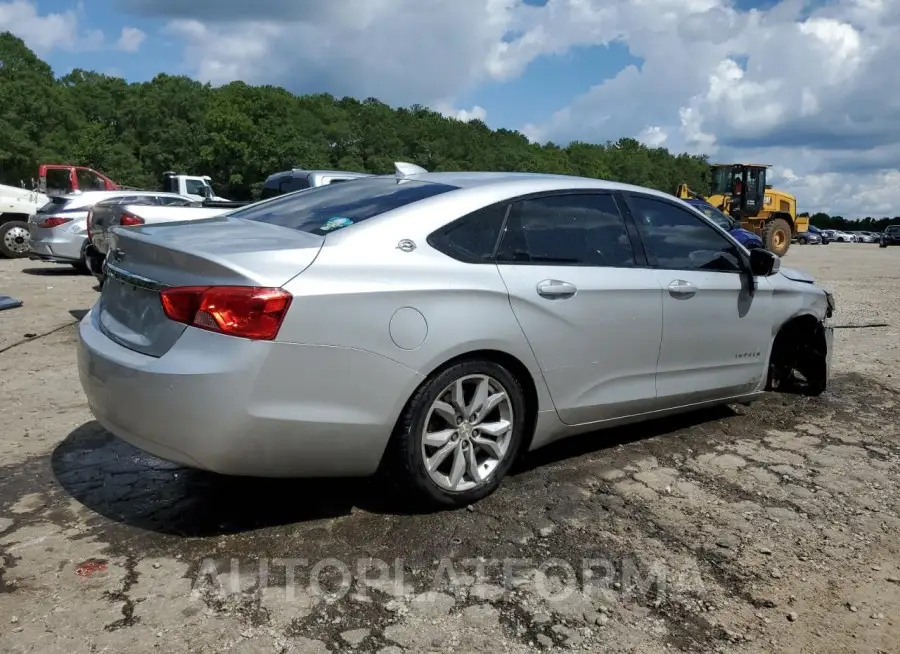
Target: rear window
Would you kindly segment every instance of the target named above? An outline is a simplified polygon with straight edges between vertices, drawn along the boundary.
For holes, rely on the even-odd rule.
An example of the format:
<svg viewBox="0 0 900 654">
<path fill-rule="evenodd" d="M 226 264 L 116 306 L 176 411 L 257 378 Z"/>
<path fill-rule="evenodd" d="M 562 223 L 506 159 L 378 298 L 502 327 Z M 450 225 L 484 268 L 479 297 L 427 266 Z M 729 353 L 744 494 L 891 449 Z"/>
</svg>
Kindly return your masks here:
<svg viewBox="0 0 900 654">
<path fill-rule="evenodd" d="M 398 180 L 392 177 L 376 177 L 356 180 L 354 184 L 342 184 L 326 185 L 286 195 L 239 209 L 230 214 L 231 217 L 273 224 L 321 235 L 355 224 L 406 205 L 456 189 L 454 186 L 410 180 Z"/>
<path fill-rule="evenodd" d="M 57 196 L 58 197 L 51 197 L 49 202 L 39 208 L 37 213 L 41 214 L 45 214 L 59 212 L 65 210 L 66 208 L 72 201 L 71 199 Z"/>
</svg>

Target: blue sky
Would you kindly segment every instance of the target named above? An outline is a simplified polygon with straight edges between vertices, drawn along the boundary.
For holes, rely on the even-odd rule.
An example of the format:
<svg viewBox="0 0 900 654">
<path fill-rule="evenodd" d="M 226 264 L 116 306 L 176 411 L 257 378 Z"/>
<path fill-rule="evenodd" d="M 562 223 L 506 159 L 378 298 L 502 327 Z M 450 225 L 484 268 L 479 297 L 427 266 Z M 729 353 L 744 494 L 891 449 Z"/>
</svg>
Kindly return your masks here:
<svg viewBox="0 0 900 654">
<path fill-rule="evenodd" d="M 604 141 L 630 136 L 674 151 L 703 152 L 716 159 L 758 159 L 772 162 L 775 183 L 796 194 L 801 208 L 900 214 L 900 103 L 894 95 L 900 80 L 900 42 L 894 35 L 900 26 L 900 2 L 863 0 L 469 0 L 332 0 L 327 3 L 271 0 L 0 0 L 0 27 L 18 34 L 61 75 L 78 66 L 143 82 L 158 73 L 185 74 L 216 85 L 234 80 L 280 85 L 298 93 L 321 92 L 378 98 L 392 105 L 424 104 L 463 120 L 480 117 L 492 127 L 518 129 L 537 142 Z M 120 47 L 116 44 L 124 28 L 140 38 L 139 48 Z"/>
</svg>

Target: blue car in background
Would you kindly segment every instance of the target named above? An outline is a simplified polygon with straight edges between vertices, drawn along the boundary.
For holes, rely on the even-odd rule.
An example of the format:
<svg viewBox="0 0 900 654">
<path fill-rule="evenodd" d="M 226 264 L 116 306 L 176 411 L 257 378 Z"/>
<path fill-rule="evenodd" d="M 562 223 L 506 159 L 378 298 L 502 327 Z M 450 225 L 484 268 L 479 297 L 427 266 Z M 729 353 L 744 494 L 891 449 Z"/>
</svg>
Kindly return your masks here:
<svg viewBox="0 0 900 654">
<path fill-rule="evenodd" d="M 724 213 L 717 208 L 705 201 L 697 199 L 684 200 L 689 204 L 703 213 L 714 222 L 727 231 L 739 242 L 748 249 L 763 248 L 764 246 L 762 239 L 758 234 L 744 229 L 740 227 L 737 221 Z"/>
</svg>

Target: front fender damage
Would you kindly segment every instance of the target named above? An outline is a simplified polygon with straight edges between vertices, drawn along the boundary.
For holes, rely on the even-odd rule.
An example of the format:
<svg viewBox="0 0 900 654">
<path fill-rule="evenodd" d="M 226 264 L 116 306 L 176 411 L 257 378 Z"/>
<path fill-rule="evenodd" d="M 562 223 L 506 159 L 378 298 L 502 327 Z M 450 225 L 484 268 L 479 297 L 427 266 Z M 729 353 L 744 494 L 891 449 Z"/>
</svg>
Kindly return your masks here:
<svg viewBox="0 0 900 654">
<path fill-rule="evenodd" d="M 828 319 L 820 320 L 812 315 L 804 315 L 793 319 L 783 326 L 776 336 L 770 360 L 767 390 L 817 396 L 823 393 L 827 388 L 830 373 L 833 347 L 833 327 Z"/>
</svg>

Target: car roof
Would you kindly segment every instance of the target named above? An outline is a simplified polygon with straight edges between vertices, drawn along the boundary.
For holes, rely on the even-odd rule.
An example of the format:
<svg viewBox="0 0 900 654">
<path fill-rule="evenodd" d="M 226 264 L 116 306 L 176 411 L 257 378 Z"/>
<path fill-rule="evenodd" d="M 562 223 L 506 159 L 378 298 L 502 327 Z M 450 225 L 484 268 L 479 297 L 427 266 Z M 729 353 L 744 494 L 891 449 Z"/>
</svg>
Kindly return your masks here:
<svg viewBox="0 0 900 654">
<path fill-rule="evenodd" d="M 324 169 L 306 169 L 294 168 L 294 169 L 273 173 L 266 178 L 266 182 L 280 179 L 290 177 L 306 176 L 312 174 L 338 175 L 356 177 L 369 177 L 373 174 L 353 171 L 330 170 Z"/>
<path fill-rule="evenodd" d="M 430 172 L 403 176 L 403 178 L 423 182 L 449 185 L 463 189 L 473 189 L 481 187 L 492 187 L 498 191 L 506 191 L 517 194 L 574 189 L 589 189 L 644 193 L 670 199 L 678 199 L 670 194 L 643 187 L 600 179 L 558 174 L 506 172 Z M 383 177 L 396 177 L 389 174 Z"/>
<path fill-rule="evenodd" d="M 108 199 L 131 196 L 154 196 L 188 198 L 181 194 L 163 191 L 133 190 L 113 190 L 109 191 L 90 191 L 79 193 L 72 193 L 61 196 L 73 207 L 92 205 Z"/>
</svg>

